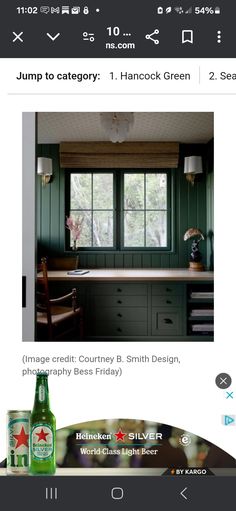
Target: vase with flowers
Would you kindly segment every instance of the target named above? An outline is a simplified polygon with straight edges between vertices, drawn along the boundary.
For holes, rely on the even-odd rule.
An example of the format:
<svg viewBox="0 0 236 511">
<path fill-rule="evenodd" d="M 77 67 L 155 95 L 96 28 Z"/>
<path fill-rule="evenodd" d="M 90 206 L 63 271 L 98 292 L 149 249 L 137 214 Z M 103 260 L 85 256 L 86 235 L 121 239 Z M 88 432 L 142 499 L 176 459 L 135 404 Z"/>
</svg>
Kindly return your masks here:
<svg viewBox="0 0 236 511">
<path fill-rule="evenodd" d="M 70 230 L 72 242 L 73 242 L 72 246 L 72 250 L 75 251 L 77 251 L 77 245 L 80 238 L 83 226 L 83 218 L 80 220 L 79 218 L 75 219 L 74 219 L 70 216 L 68 217 L 66 217 L 66 227 Z"/>
</svg>

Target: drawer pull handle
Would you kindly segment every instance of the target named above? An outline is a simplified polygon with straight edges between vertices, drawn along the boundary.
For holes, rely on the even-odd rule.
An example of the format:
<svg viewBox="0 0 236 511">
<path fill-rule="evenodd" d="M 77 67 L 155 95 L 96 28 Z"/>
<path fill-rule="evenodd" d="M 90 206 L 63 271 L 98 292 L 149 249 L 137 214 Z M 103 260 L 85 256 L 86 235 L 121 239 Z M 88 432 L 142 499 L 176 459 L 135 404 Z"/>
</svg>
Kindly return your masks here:
<svg viewBox="0 0 236 511">
<path fill-rule="evenodd" d="M 122 304 L 122 301 L 120 300 L 117 301 L 118 304 Z"/>
<path fill-rule="evenodd" d="M 121 328 L 117 328 L 118 333 L 119 332 L 122 332 L 122 329 Z"/>
<path fill-rule="evenodd" d="M 118 317 L 122 318 L 122 314 L 120 313 L 117 314 Z"/>
<path fill-rule="evenodd" d="M 165 318 L 164 321 L 166 324 L 173 324 L 173 321 L 169 318 Z"/>
<path fill-rule="evenodd" d="M 166 300 L 166 304 L 172 304 L 172 301 L 170 300 Z"/>
<path fill-rule="evenodd" d="M 121 288 L 117 288 L 117 292 L 122 292 L 122 289 Z"/>
</svg>

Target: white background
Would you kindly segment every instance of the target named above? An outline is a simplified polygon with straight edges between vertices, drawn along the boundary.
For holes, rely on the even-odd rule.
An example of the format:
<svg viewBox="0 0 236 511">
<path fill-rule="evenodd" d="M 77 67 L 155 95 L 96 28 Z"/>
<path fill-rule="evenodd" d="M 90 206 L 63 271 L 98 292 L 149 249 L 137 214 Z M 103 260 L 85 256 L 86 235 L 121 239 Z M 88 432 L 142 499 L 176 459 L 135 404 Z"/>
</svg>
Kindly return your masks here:
<svg viewBox="0 0 236 511">
<path fill-rule="evenodd" d="M 236 171 L 235 166 L 236 132 L 235 128 L 236 110 L 236 82 L 208 82 L 208 71 L 219 70 L 236 71 L 236 60 L 195 60 L 115 60 L 31 60 L 1 60 L 1 170 L 0 193 L 1 223 L 1 291 L 0 391 L 0 460 L 6 456 L 5 433 L 5 418 L 7 409 L 30 409 L 33 405 L 35 377 L 21 377 L 23 354 L 60 355 L 85 353 L 93 355 L 132 354 L 179 355 L 182 364 L 175 366 L 151 366 L 147 365 L 125 366 L 123 378 L 101 377 L 81 377 L 66 378 L 49 377 L 52 410 L 56 416 L 58 428 L 74 423 L 93 419 L 118 417 L 143 419 L 169 423 L 208 439 L 236 457 L 236 427 L 224 427 L 221 423 L 221 414 L 236 414 L 235 400 L 226 400 L 224 392 L 215 386 L 215 377 L 219 372 L 228 372 L 235 380 L 235 235 Z M 89 343 L 32 344 L 21 342 L 21 257 L 22 111 L 107 111 L 214 111 L 215 117 L 215 343 Z M 94 85 L 62 82 L 44 83 L 17 82 L 14 77 L 20 72 L 44 71 L 101 72 L 104 79 Z M 110 71 L 137 71 L 170 70 L 192 72 L 193 82 L 143 83 L 106 81 Z M 16 92 L 29 93 L 20 95 Z"/>
</svg>

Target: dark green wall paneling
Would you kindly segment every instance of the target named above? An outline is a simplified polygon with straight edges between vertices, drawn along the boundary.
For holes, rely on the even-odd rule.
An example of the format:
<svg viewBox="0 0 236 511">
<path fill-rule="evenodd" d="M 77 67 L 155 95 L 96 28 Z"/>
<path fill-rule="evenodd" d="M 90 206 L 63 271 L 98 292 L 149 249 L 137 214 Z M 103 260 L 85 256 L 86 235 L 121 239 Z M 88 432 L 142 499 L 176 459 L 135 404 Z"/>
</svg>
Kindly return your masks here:
<svg viewBox="0 0 236 511">
<path fill-rule="evenodd" d="M 215 174 L 211 173 L 207 175 L 207 206 L 208 204 L 207 211 L 207 265 L 209 269 L 213 270 L 214 264 L 214 175 Z"/>
<path fill-rule="evenodd" d="M 190 243 L 183 242 L 183 236 L 186 230 L 191 227 L 197 227 L 205 233 L 213 232 L 213 175 L 212 144 L 205 145 L 180 145 L 180 155 L 179 168 L 173 171 L 175 177 L 173 227 L 174 232 L 173 249 L 171 253 L 149 252 L 98 252 L 85 252 L 81 251 L 79 255 L 81 267 L 93 268 L 97 267 L 108 268 L 182 268 L 187 267 L 190 251 Z M 43 189 L 40 178 L 38 176 L 37 202 L 37 223 L 38 257 L 44 255 L 58 257 L 70 256 L 70 252 L 65 253 L 64 245 L 65 225 L 64 182 L 64 174 L 66 170 L 59 168 L 59 145 L 40 145 L 37 150 L 39 155 L 53 158 L 53 165 L 54 173 L 53 182 Z M 193 155 L 203 155 L 205 171 L 203 175 L 197 176 L 194 187 L 189 184 L 184 175 L 184 156 Z M 202 242 L 200 246 L 204 264 L 211 264 L 211 244 L 209 238 L 206 242 Z"/>
<path fill-rule="evenodd" d="M 213 172 L 214 166 L 214 162 L 213 158 L 214 154 L 213 141 L 211 141 L 207 147 L 207 166 L 206 191 L 207 213 L 206 223 L 207 225 L 206 234 L 207 232 L 207 265 L 212 271 L 214 267 L 214 170 Z"/>
</svg>

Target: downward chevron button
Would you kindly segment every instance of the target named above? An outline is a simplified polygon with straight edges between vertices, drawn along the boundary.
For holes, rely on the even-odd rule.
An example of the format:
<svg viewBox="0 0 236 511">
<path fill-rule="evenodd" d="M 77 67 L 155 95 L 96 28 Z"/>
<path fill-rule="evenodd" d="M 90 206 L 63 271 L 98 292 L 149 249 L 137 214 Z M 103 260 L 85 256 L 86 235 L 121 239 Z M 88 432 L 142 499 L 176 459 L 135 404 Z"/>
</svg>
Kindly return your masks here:
<svg viewBox="0 0 236 511">
<path fill-rule="evenodd" d="M 49 33 L 47 33 L 47 36 L 53 41 L 55 41 L 60 35 L 60 33 L 58 33 L 54 36 Z"/>
</svg>

